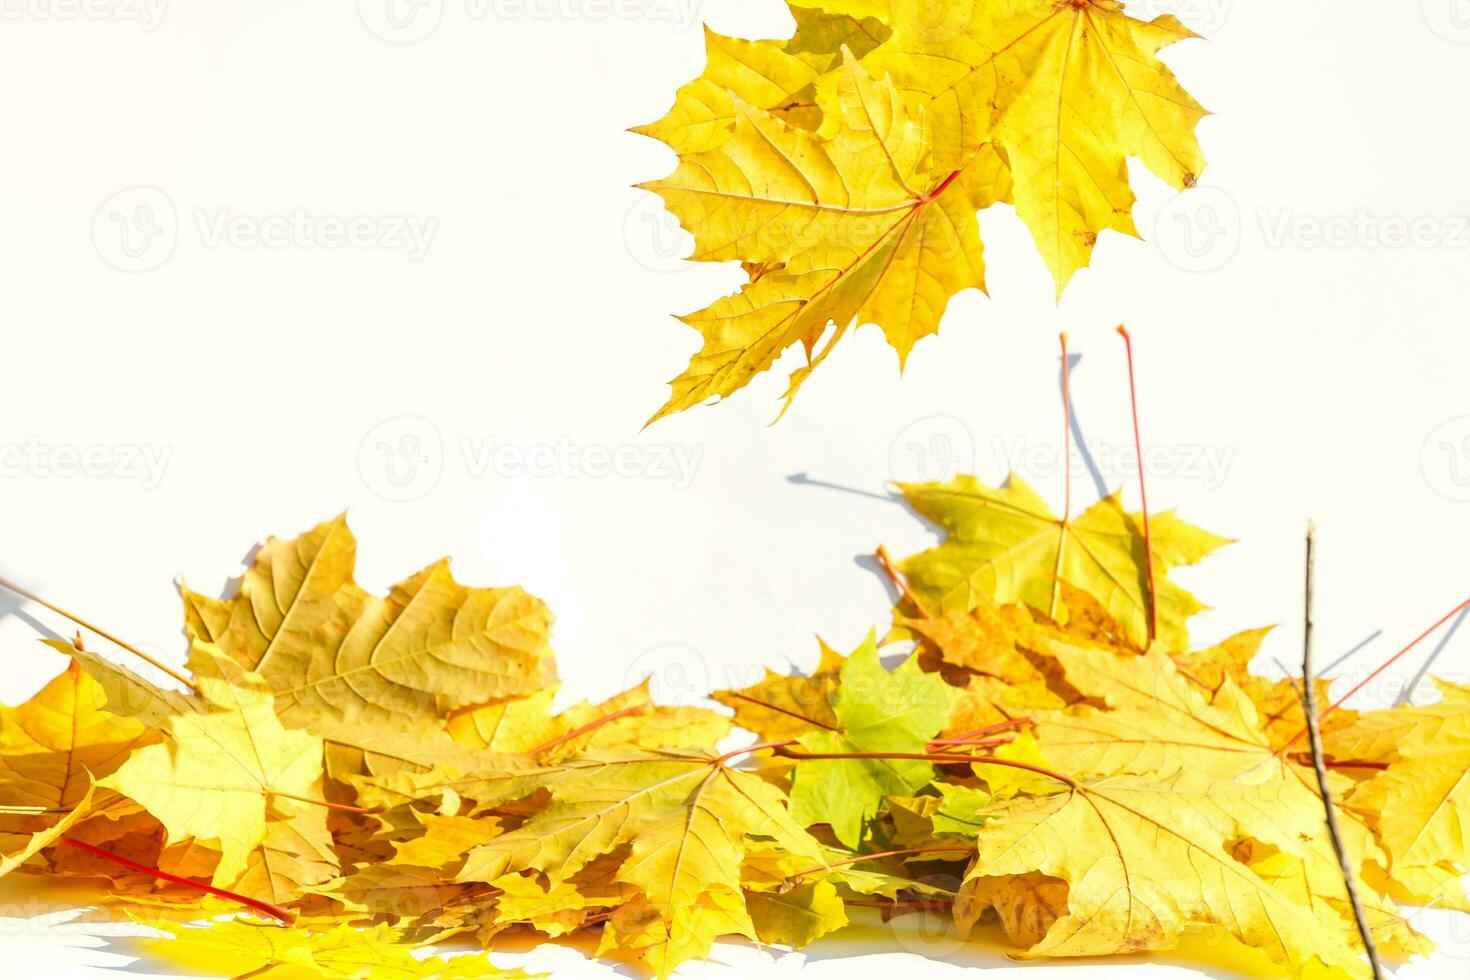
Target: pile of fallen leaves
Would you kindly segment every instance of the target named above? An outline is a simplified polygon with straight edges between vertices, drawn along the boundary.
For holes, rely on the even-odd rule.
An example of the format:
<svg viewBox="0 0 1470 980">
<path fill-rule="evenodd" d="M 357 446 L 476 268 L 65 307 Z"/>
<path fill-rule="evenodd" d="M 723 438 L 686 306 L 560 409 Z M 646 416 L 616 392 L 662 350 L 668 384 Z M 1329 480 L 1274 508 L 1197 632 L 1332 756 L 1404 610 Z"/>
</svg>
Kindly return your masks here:
<svg viewBox="0 0 1470 980">
<path fill-rule="evenodd" d="M 1152 518 L 1153 590 L 1138 521 L 1111 496 L 1073 520 L 1059 519 L 1016 477 L 999 490 L 964 476 L 947 484 L 903 487 L 913 506 L 949 532 L 945 543 L 904 563 L 893 635 L 915 644 L 907 660 L 887 670 L 873 636 L 849 657 L 824 648 L 818 671 L 713 695 L 751 737 L 733 743 L 724 709 L 652 705 L 646 687 L 557 713 L 547 607 L 521 590 L 465 588 L 437 563 L 377 598 L 353 582 L 355 542 L 342 518 L 262 547 L 230 600 L 184 593 L 190 650 L 185 691 L 152 683 L 77 643 L 50 642 L 72 660 L 36 697 L 0 716 L 0 814 L 4 869 L 90 882 L 99 897 L 166 931 L 159 952 L 230 975 L 291 969 L 328 977 L 476 976 L 502 972 L 479 954 L 425 959 L 418 947 L 457 938 L 492 947 L 504 931 L 598 935 L 597 955 L 642 963 L 662 978 L 724 936 L 798 947 L 845 927 L 849 909 L 944 910 L 962 935 L 988 918 L 1027 956 L 1093 956 L 1173 948 L 1190 935 L 1239 940 L 1292 974 L 1364 976 L 1366 967 L 1301 733 L 1305 719 L 1293 684 L 1249 672 L 1264 630 L 1191 651 L 1185 620 L 1201 606 L 1167 575 L 1224 543 L 1167 513 Z M 1458 880 L 1470 861 L 1462 828 L 1470 815 L 1470 690 L 1445 684 L 1439 705 L 1325 714 L 1326 755 L 1355 876 L 1381 955 L 1398 959 L 1428 951 L 1399 905 L 1468 908 Z"/>
<path fill-rule="evenodd" d="M 730 936 L 797 948 L 843 928 L 852 909 L 943 912 L 961 935 L 992 921 L 1023 956 L 1082 957 L 1171 949 L 1195 937 L 1248 946 L 1288 975 L 1364 976 L 1370 972 L 1347 886 L 1351 879 L 1379 954 L 1399 961 L 1429 950 L 1400 907 L 1470 908 L 1459 881 L 1470 863 L 1470 689 L 1442 683 L 1439 703 L 1359 713 L 1332 704 L 1319 679 L 1325 769 L 1349 870 L 1345 878 L 1329 834 L 1299 690 L 1250 671 L 1265 630 L 1195 650 L 1186 623 L 1202 606 L 1168 576 L 1225 543 L 1171 515 L 1127 514 L 1116 495 L 1060 519 L 1016 477 L 998 490 L 966 477 L 903 489 L 913 507 L 947 531 L 947 541 L 892 570 L 900 595 L 890 638 L 907 656 L 890 670 L 873 635 L 848 657 L 824 647 L 817 672 L 713 694 L 720 707 L 659 707 L 644 684 L 604 702 L 558 710 L 548 608 L 518 588 L 466 588 L 439 562 L 376 597 L 354 582 L 355 542 L 341 517 L 292 540 L 266 541 L 229 599 L 185 593 L 186 672 L 122 644 L 161 673 L 138 674 L 76 642 L 49 641 L 69 665 L 29 702 L 0 712 L 0 869 L 70 880 L 160 931 L 158 953 L 225 975 L 387 978 L 511 975 L 480 952 L 430 957 L 425 947 L 457 940 L 493 949 L 501 934 L 596 935 L 598 956 L 641 963 L 661 978 Z M 792 2 L 799 30 L 784 43 L 708 36 L 709 67 L 647 131 L 679 153 L 678 171 L 651 185 L 695 236 L 697 260 L 740 260 L 751 279 L 741 292 L 687 318 L 706 340 L 660 415 L 736 390 L 798 343 L 809 359 L 790 379 L 792 394 L 852 323 L 880 323 L 901 358 L 937 325 L 951 294 L 985 284 L 976 211 L 1006 201 L 1029 226 L 1061 290 L 1106 230 L 1133 233 L 1127 156 L 1185 188 L 1204 165 L 1193 130 L 1202 112 L 1156 55 L 1190 33 L 1173 17 L 1136 21 L 1114 0 L 1002 0 L 980 3 Z"/>
<path fill-rule="evenodd" d="M 787 401 L 851 326 L 877 323 L 903 362 L 916 342 L 936 331 L 951 296 L 968 289 L 985 290 L 985 265 L 977 211 L 1008 203 L 1030 230 L 1060 292 L 1088 262 L 1102 232 L 1137 235 L 1126 160 L 1132 156 L 1176 189 L 1191 187 L 1206 164 L 1194 130 L 1205 113 L 1158 57 L 1162 48 L 1195 36 L 1172 14 L 1138 21 L 1113 0 L 790 0 L 797 30 L 790 39 L 750 41 L 707 32 L 707 64 L 702 76 L 682 87 L 665 118 L 637 130 L 667 144 L 680 158 L 674 174 L 642 185 L 657 193 L 694 239 L 693 261 L 741 263 L 750 281 L 739 291 L 683 318 L 704 340 L 655 419 L 736 391 L 799 343 L 807 361 L 790 375 Z"/>
</svg>

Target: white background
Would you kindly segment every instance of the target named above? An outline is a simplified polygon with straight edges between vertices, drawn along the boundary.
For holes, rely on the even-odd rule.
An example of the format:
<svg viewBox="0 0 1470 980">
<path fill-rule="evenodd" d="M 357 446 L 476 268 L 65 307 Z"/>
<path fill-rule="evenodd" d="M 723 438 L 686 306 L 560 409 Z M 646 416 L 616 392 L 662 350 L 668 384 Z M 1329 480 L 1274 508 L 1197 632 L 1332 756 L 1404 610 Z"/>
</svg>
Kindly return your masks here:
<svg viewBox="0 0 1470 980">
<path fill-rule="evenodd" d="M 1154 0 L 1209 36 L 1167 53 L 1188 88 L 1215 113 L 1199 129 L 1211 163 L 1197 190 L 1181 198 L 1135 167 L 1141 242 L 1108 234 L 1061 304 L 1024 228 L 1006 207 L 982 214 L 992 295 L 963 294 L 902 376 L 876 328 L 849 337 L 774 428 L 784 369 L 728 400 L 641 429 L 698 342 L 673 318 L 739 285 L 737 268 L 680 264 L 683 241 L 636 182 L 668 173 L 673 155 L 624 128 L 656 118 L 704 62 L 699 22 L 744 37 L 785 36 L 791 23 L 779 0 L 624 0 L 611 14 L 595 0 L 529 0 L 529 7 L 432 0 L 395 30 L 382 0 L 212 2 L 0 0 L 0 324 L 0 570 L 164 656 L 182 658 L 176 577 L 205 592 L 221 589 L 258 538 L 297 533 L 345 508 L 360 539 L 361 580 L 378 589 L 446 553 L 469 584 L 521 583 L 551 603 L 567 696 L 607 696 L 652 670 L 666 699 L 751 681 L 763 666 L 813 665 L 817 634 L 846 649 L 887 621 L 888 592 L 860 559 L 881 542 L 905 555 L 934 540 L 923 523 L 887 495 L 890 481 L 973 471 L 999 481 L 1009 461 L 1060 507 L 1057 331 L 1072 334 L 1076 412 L 1104 478 L 1135 504 L 1126 382 L 1116 323 L 1127 320 L 1135 336 L 1152 503 L 1240 541 L 1179 578 L 1217 609 L 1195 621 L 1197 641 L 1276 622 L 1266 658 L 1297 658 L 1302 528 L 1311 517 L 1321 526 L 1318 623 L 1324 662 L 1372 638 L 1342 669 L 1358 677 L 1467 595 L 1470 534 L 1470 146 L 1460 107 L 1470 79 L 1470 2 L 1406 0 L 1373 8 L 1314 0 L 1285 4 Z M 0 605 L 4 701 L 21 701 L 62 665 L 38 645 L 31 617 L 60 630 L 54 616 Z M 14 925 L 5 956 L 57 976 L 105 976 L 83 964 L 120 963 L 62 932 Z M 825 946 L 804 976 L 996 964 L 995 951 L 869 957 L 859 939 Z M 328 247 L 298 235 L 266 246 L 240 236 L 296 215 L 305 223 L 367 218 L 368 247 Z M 1470 670 L 1470 627 L 1444 645 L 1437 670 L 1463 679 Z M 1462 924 L 1455 952 L 1403 975 L 1458 975 L 1470 935 Z M 1377 699 L 1391 701 L 1435 645 L 1408 657 Z M 565 949 L 550 951 L 559 975 L 606 974 Z M 415 252 L 393 245 L 401 218 L 431 232 Z M 627 471 L 598 475 L 597 453 L 623 450 Z M 721 954 L 751 971 L 766 955 L 738 949 Z M 1094 479 L 1079 472 L 1075 494 L 1089 503 Z M 1390 244 L 1412 222 L 1418 242 Z M 551 464 L 517 473 L 517 457 Z"/>
</svg>

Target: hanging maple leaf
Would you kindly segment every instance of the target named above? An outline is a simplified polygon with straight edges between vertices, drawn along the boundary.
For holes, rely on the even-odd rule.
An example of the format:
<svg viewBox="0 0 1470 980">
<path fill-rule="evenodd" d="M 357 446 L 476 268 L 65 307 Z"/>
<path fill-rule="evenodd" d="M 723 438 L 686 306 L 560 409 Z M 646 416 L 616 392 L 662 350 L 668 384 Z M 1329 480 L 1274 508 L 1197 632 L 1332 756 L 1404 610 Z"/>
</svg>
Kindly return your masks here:
<svg viewBox="0 0 1470 980">
<path fill-rule="evenodd" d="M 813 101 L 812 83 L 839 61 L 844 47 L 861 57 L 892 33 L 876 20 L 827 15 L 819 12 L 795 10 L 798 23 L 796 34 L 787 42 L 744 40 L 705 29 L 706 67 L 701 77 L 680 88 L 669 112 L 659 121 L 634 128 L 635 132 L 661 140 L 682 155 L 714 150 L 728 139 L 734 127 L 738 102 L 766 110 L 796 128 L 814 129 L 821 116 Z"/>
<path fill-rule="evenodd" d="M 1157 57 L 1162 48 L 1196 36 L 1169 14 L 1146 23 L 1128 16 L 1121 0 L 1017 0 L 1013 2 L 954 5 L 942 10 L 907 9 L 894 18 L 894 38 L 872 58 L 875 69 L 893 73 L 907 93 L 927 104 L 939 130 L 972 147 L 978 138 L 994 142 L 1003 152 L 1015 180 L 1011 199 L 1053 274 L 1059 296 L 1075 272 L 1087 265 L 1099 234 L 1106 229 L 1137 236 L 1131 215 L 1134 198 L 1127 175 L 1127 158 L 1136 156 L 1161 179 L 1180 189 L 1193 186 L 1205 162 L 1193 129 L 1205 113 Z"/>
<path fill-rule="evenodd" d="M 881 323 L 903 360 L 916 340 L 935 331 L 950 296 L 964 289 L 985 287 L 976 211 L 1004 195 L 1004 175 L 996 158 L 961 175 L 931 170 L 923 119 L 911 112 L 891 83 L 877 81 L 850 59 L 822 114 L 840 116 L 848 123 L 831 141 L 792 127 L 764 110 L 737 102 L 734 132 L 717 148 L 687 157 L 671 178 L 642 185 L 660 194 L 695 237 L 697 260 L 737 259 L 774 268 L 737 294 L 683 319 L 704 335 L 704 347 L 673 385 L 674 396 L 651 420 L 739 389 L 793 344 L 803 343 L 811 362 L 792 375 L 787 401 L 853 321 Z M 821 352 L 812 353 L 831 321 L 838 327 Z"/>
<path fill-rule="evenodd" d="M 681 158 L 673 177 L 650 184 L 695 238 L 695 261 L 741 260 L 752 280 L 740 293 L 684 318 L 705 340 L 655 419 L 741 388 L 799 341 L 808 360 L 790 376 L 786 402 L 852 325 L 879 324 L 903 362 L 916 341 L 936 331 L 949 297 L 966 288 L 985 289 L 976 211 L 999 202 L 1014 203 L 1056 280 L 1058 297 L 1076 271 L 1087 265 L 1102 230 L 1136 235 L 1126 160 L 1134 156 L 1174 187 L 1192 187 L 1205 163 L 1193 130 L 1204 113 L 1157 57 L 1163 47 L 1194 36 L 1172 15 L 1145 23 L 1127 15 L 1120 0 L 1022 0 L 1004 4 L 792 2 L 799 28 L 791 40 L 748 42 L 708 35 L 706 72 L 681 90 L 667 117 L 638 131 L 665 141 Z"/>
</svg>

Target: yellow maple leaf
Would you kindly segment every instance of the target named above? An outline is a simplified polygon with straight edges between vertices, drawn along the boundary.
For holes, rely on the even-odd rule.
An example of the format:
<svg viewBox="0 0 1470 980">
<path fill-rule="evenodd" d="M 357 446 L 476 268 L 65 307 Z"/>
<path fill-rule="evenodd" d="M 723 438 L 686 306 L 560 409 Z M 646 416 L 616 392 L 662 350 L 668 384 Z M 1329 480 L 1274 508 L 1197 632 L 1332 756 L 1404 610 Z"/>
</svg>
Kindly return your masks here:
<svg viewBox="0 0 1470 980">
<path fill-rule="evenodd" d="M 1354 914 L 1342 885 L 1341 871 L 1326 840 L 1313 840 L 1305 845 L 1308 855 L 1304 858 L 1246 838 L 1232 848 L 1232 855 L 1246 864 L 1277 891 L 1326 918 L 1337 917 L 1352 923 Z M 1377 890 L 1356 877 L 1358 898 L 1380 955 L 1399 960 L 1431 952 L 1434 944 L 1414 930 L 1411 922 L 1390 899 L 1379 897 Z M 1346 847 L 1353 853 L 1362 853 L 1367 842 L 1368 829 L 1360 823 L 1343 824 Z"/>
<path fill-rule="evenodd" d="M 1465 833 L 1470 824 L 1470 687 L 1438 682 L 1444 700 L 1432 706 L 1401 708 L 1363 715 L 1357 728 L 1341 735 L 1336 748 L 1384 749 L 1392 760 L 1385 769 L 1358 785 L 1344 802 L 1349 810 L 1370 815 L 1387 856 L 1384 862 L 1390 878 L 1390 891 L 1405 902 L 1470 910 L 1461 880 L 1470 869 L 1470 841 Z M 1389 732 L 1396 736 L 1391 748 L 1381 740 Z"/>
<path fill-rule="evenodd" d="M 700 77 L 680 88 L 668 113 L 656 122 L 633 128 L 635 132 L 661 140 L 681 156 L 713 150 L 727 141 L 734 127 L 738 103 L 756 107 L 797 128 L 815 130 L 821 121 L 821 109 L 815 105 L 814 82 L 840 62 L 844 49 L 861 58 L 888 38 L 892 30 L 871 17 L 793 7 L 798 29 L 788 41 L 748 40 L 718 34 L 705 27 L 706 66 Z"/>
<path fill-rule="evenodd" d="M 796 8 L 818 8 L 831 14 L 837 14 L 860 18 L 870 18 L 883 22 L 891 22 L 894 5 L 892 0 L 791 0 L 791 7 Z"/>
<path fill-rule="evenodd" d="M 1173 15 L 1146 22 L 1128 15 L 1121 0 L 1017 0 L 1005 3 L 890 2 L 883 0 L 793 2 L 799 33 L 787 42 L 707 38 L 708 64 L 702 77 L 682 88 L 668 117 L 639 131 L 666 141 L 682 158 L 675 177 L 651 184 L 696 239 L 695 260 L 739 259 L 752 279 L 741 292 L 683 320 L 703 333 L 705 342 L 656 418 L 740 388 L 799 340 L 809 361 L 790 375 L 787 401 L 852 324 L 878 323 L 904 362 L 915 341 L 935 331 L 949 297 L 964 288 L 985 288 L 975 211 L 1003 201 L 1014 204 L 1054 277 L 1058 297 L 1077 270 L 1087 266 L 1101 231 L 1137 235 L 1127 163 L 1132 156 L 1174 187 L 1192 187 L 1205 164 L 1194 130 L 1205 113 L 1158 57 L 1164 47 L 1195 36 Z M 830 322 L 833 334 L 820 352 L 813 351 Z"/>
<path fill-rule="evenodd" d="M 91 807 L 93 787 L 89 785 L 73 806 L 49 826 L 32 832 L 16 832 L 0 831 L 0 878 L 24 865 L 43 850 L 60 840 L 70 829 L 87 815 Z"/>
<path fill-rule="evenodd" d="M 463 770 L 471 770 L 493 764 L 494 754 L 457 741 L 428 719 L 420 723 L 403 720 L 387 723 L 374 719 L 373 714 L 350 711 L 341 718 L 327 716 L 312 720 L 307 729 L 324 740 L 327 774 L 339 781 L 360 774 L 385 774 L 400 771 L 426 771 L 436 766 L 450 766 Z"/>
<path fill-rule="evenodd" d="M 381 925 L 360 929 L 344 924 L 324 933 L 236 919 L 212 923 L 206 928 L 149 922 L 167 935 L 145 941 L 151 950 L 167 960 L 218 976 L 246 976 L 283 980 L 409 980 L 414 978 L 527 977 L 523 971 L 495 967 L 483 953 L 451 957 L 414 957 L 414 945 L 404 942 L 402 931 Z"/>
<path fill-rule="evenodd" d="M 1031 488 L 1013 474 L 1002 488 L 992 489 L 973 476 L 960 476 L 944 484 L 903 484 L 900 488 L 916 511 L 945 528 L 947 542 L 901 563 L 914 591 L 931 613 L 970 610 L 983 600 L 1002 605 L 1021 602 L 1060 621 L 1066 621 L 1059 580 L 1090 593 L 1139 646 L 1149 643 L 1150 602 L 1157 608 L 1157 639 L 1171 650 L 1188 648 L 1187 619 L 1206 607 L 1167 577 L 1172 568 L 1195 563 L 1229 541 L 1187 524 L 1171 512 L 1151 515 L 1155 593 L 1149 595 L 1141 520 L 1123 510 L 1118 493 L 1099 501 L 1077 518 L 1063 523 Z"/>
<path fill-rule="evenodd" d="M 1045 754 L 1071 774 L 1082 776 L 1122 773 L 1167 775 L 1184 769 L 1207 772 L 1217 777 L 1259 782 L 1280 777 L 1287 762 L 1275 755 L 1275 747 L 1262 728 L 1253 704 L 1230 685 L 1233 695 L 1218 697 L 1213 703 L 1183 677 L 1169 657 L 1159 651 L 1122 657 L 1104 648 L 1038 633 L 1029 640 L 1032 649 L 1056 661 L 1068 682 L 1088 702 L 1039 714 L 1036 733 Z"/>
<path fill-rule="evenodd" d="M 491 883 L 500 893 L 495 901 L 495 914 L 497 921 L 506 925 L 524 923 L 551 936 L 562 935 L 583 927 L 596 910 L 618 908 L 628 903 L 645 901 L 636 887 L 617 880 L 616 875 L 627 856 L 627 848 L 621 848 L 598 857 L 565 881 L 547 882 L 536 872 L 507 874 Z"/>
<path fill-rule="evenodd" d="M 961 668 L 969 675 L 980 675 L 1018 684 L 1037 678 L 1037 671 L 1016 648 L 1014 619 L 1025 612 L 1011 607 L 1002 608 L 982 600 L 967 610 L 953 610 L 934 616 L 901 617 L 897 622 L 898 626 L 927 642 L 941 665 Z"/>
<path fill-rule="evenodd" d="M 214 877 L 221 884 L 236 881 L 246 872 L 251 853 L 265 842 L 270 823 L 297 814 L 318 788 L 322 773 L 322 742 L 310 733 L 283 728 L 275 713 L 273 699 L 258 676 L 249 674 L 206 643 L 196 642 L 190 657 L 200 694 L 197 698 L 157 691 L 139 678 L 85 650 L 73 649 L 72 653 L 105 690 L 111 710 L 137 709 L 133 713 L 154 719 L 168 739 L 133 751 L 122 765 L 99 784 L 143 805 L 167 828 L 169 840 L 218 841 L 221 858 Z"/>
<path fill-rule="evenodd" d="M 295 813 L 268 820 L 263 841 L 246 856 L 246 866 L 237 879 L 222 882 L 228 890 L 279 906 L 290 905 L 311 888 L 339 875 L 340 868 L 325 810 L 318 807 L 307 807 Z M 319 781 L 308 790 L 317 800 L 323 797 L 322 785 Z M 197 877 L 212 877 L 208 874 Z"/>
<path fill-rule="evenodd" d="M 543 603 L 517 588 L 470 589 L 455 582 L 443 560 L 393 587 L 386 598 L 369 595 L 354 582 L 355 540 L 341 516 L 293 540 L 270 539 L 259 549 L 234 598 L 223 602 L 186 591 L 186 623 L 191 637 L 212 643 L 248 670 L 260 674 L 275 695 L 278 713 L 289 726 L 307 727 L 336 719 L 384 723 L 437 720 L 450 709 L 540 690 L 552 677 L 548 632 L 552 618 Z"/>
<path fill-rule="evenodd" d="M 1325 834 L 1319 801 L 1279 799 L 1271 790 L 1183 774 L 1161 781 L 1125 776 L 1072 786 L 1068 791 L 1045 797 L 1020 797 L 992 808 L 976 836 L 977 855 L 966 882 L 1037 874 L 1067 883 L 1066 910 L 1026 952 L 1035 956 L 1084 956 L 1113 955 L 1175 946 L 1189 927 L 1220 926 L 1298 976 L 1314 962 L 1348 976 L 1367 976 L 1366 966 L 1352 950 L 1353 929 L 1345 917 L 1321 914 L 1283 894 L 1229 851 L 1231 842 L 1249 836 L 1292 854 Z M 1044 894 L 1039 899 L 1055 913 L 1056 896 Z M 1020 904 L 1029 901 L 1029 892 L 1009 896 Z M 978 908 L 961 910 L 973 921 Z M 1319 846 L 1311 855 L 1329 861 Z"/>
<path fill-rule="evenodd" d="M 1252 672 L 1249 666 L 1271 628 L 1258 628 L 1237 633 L 1211 648 L 1172 655 L 1183 674 L 1214 698 L 1218 692 L 1228 691 L 1224 683 L 1226 678 L 1255 705 L 1266 733 L 1278 746 L 1290 742 L 1303 732 L 1306 722 L 1300 693 L 1294 678 L 1268 679 Z M 1357 712 L 1339 709 L 1321 719 L 1320 724 L 1324 737 L 1330 739 L 1340 730 L 1351 727 L 1357 717 Z M 1320 678 L 1314 682 L 1319 703 L 1330 703 L 1331 680 Z"/>
<path fill-rule="evenodd" d="M 756 776 L 727 768 L 718 756 L 669 751 L 574 760 L 539 772 L 533 781 L 551 792 L 551 803 L 520 827 L 471 850 L 457 879 L 464 882 L 490 882 L 512 872 L 534 869 L 544 873 L 552 884 L 568 880 L 595 858 L 626 846 L 629 853 L 617 871 L 616 880 L 635 887 L 661 920 L 659 937 L 649 948 L 648 961 L 660 976 L 666 976 L 681 960 L 706 954 L 713 939 L 728 933 L 756 938 L 742 895 L 742 862 L 752 834 L 820 865 L 821 847 L 791 818 L 783 792 Z"/>
<path fill-rule="evenodd" d="M 1001 146 L 1014 179 L 1012 200 L 1054 276 L 1059 296 L 1075 272 L 1087 265 L 1100 232 L 1110 230 L 1137 235 L 1131 214 L 1134 198 L 1127 175 L 1127 158 L 1136 156 L 1159 177 L 1179 189 L 1193 186 L 1205 163 L 1194 129 L 1205 113 L 1158 58 L 1160 49 L 1196 36 L 1171 14 L 1144 23 L 1128 15 L 1121 0 L 1016 0 L 1006 3 L 953 4 L 941 11 L 894 17 L 894 37 L 874 65 L 897 74 L 905 88 L 928 100 L 941 132 L 968 132 L 969 152 L 980 139 Z"/>
<path fill-rule="evenodd" d="M 728 733 L 730 725 L 725 717 L 701 708 L 660 706 L 653 703 L 648 680 L 597 705 L 583 701 L 552 715 L 553 688 L 532 695 L 456 711 L 447 720 L 448 733 L 461 745 L 498 753 L 534 753 L 544 762 L 554 762 L 591 749 L 640 748 L 694 748 L 714 745 Z M 445 760 L 444 764 L 465 770 L 474 767 Z"/>
<path fill-rule="evenodd" d="M 1339 714 L 1349 714 L 1351 723 L 1322 733 L 1326 755 L 1337 760 L 1387 764 L 1399 760 L 1405 750 L 1418 754 L 1430 753 L 1437 746 L 1470 744 L 1470 687 L 1435 678 L 1430 678 L 1441 696 L 1441 701 L 1428 705 L 1402 704 L 1389 709 L 1356 713 L 1337 710 L 1329 719 Z"/>
<path fill-rule="evenodd" d="M 328 882 L 313 889 L 314 893 L 333 899 L 348 911 L 375 918 L 387 918 L 401 926 L 419 926 L 426 917 L 468 900 L 473 889 L 449 878 L 438 868 L 393 863 L 363 864 L 346 877 Z"/>
<path fill-rule="evenodd" d="M 819 72 L 809 64 L 787 53 L 785 44 L 771 41 L 753 41 L 724 36 L 705 28 L 706 66 L 701 77 L 679 88 L 671 110 L 658 122 L 634 128 L 635 132 L 661 140 L 681 154 L 705 152 L 716 148 L 728 140 L 736 118 L 736 103 L 744 103 L 778 114 L 781 107 L 816 78 Z"/>
<path fill-rule="evenodd" d="M 672 398 L 651 420 L 737 390 L 794 344 L 804 344 L 810 362 L 791 376 L 787 400 L 852 323 L 880 323 L 903 361 L 916 340 L 935 331 L 950 296 L 966 288 L 985 288 L 976 210 L 999 198 L 1005 178 L 996 157 L 957 176 L 931 170 L 923 118 L 912 113 L 891 83 L 874 79 L 856 60 L 848 59 L 824 114 L 839 114 L 847 123 L 831 141 L 792 127 L 764 110 L 738 103 L 733 133 L 717 148 L 685 157 L 672 177 L 642 185 L 660 194 L 696 240 L 695 260 L 736 259 L 772 268 L 738 293 L 683 319 L 703 335 L 705 343 L 684 374 L 674 380 Z M 831 322 L 836 327 L 821 352 L 811 353 Z"/>
<path fill-rule="evenodd" d="M 105 695 L 101 687 L 73 659 L 65 670 L 25 703 L 15 707 L 0 706 L 0 806 L 37 807 L 59 812 L 71 810 L 90 790 L 93 780 L 109 776 L 135 750 L 160 738 L 136 720 L 104 710 Z"/>
<path fill-rule="evenodd" d="M 744 689 L 715 692 L 711 698 L 734 709 L 736 725 L 758 735 L 765 742 L 799 737 L 816 728 L 834 728 L 838 722 L 830 700 L 840 682 L 840 671 L 847 658 L 819 640 L 821 651 L 820 664 L 810 676 L 788 676 L 766 669 L 763 680 Z"/>
<path fill-rule="evenodd" d="M 848 925 L 844 904 L 832 882 L 818 881 L 775 891 L 747 891 L 747 907 L 759 938 L 762 942 L 797 947 L 805 946 L 824 936 Z"/>
<path fill-rule="evenodd" d="M 394 842 L 394 856 L 390 863 L 431 868 L 447 872 L 458 867 L 469 850 L 499 833 L 501 828 L 499 821 L 492 817 L 479 818 L 412 811 L 413 817 L 424 828 L 421 836 Z"/>
</svg>

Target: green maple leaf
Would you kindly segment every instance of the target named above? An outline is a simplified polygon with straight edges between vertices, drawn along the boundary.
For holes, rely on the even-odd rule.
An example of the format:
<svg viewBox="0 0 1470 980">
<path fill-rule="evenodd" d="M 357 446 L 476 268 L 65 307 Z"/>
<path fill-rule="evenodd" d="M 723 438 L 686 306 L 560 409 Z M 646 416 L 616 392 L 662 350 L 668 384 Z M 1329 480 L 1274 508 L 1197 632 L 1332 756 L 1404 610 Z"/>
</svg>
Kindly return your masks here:
<svg viewBox="0 0 1470 980">
<path fill-rule="evenodd" d="M 798 740 L 807 753 L 923 753 L 928 742 L 944 729 L 952 710 L 955 693 L 940 677 L 922 672 L 915 656 L 890 673 L 879 661 L 874 633 L 870 633 L 841 669 L 840 683 L 829 699 L 837 722 L 833 728 L 809 732 Z M 886 796 L 913 796 L 934 779 L 934 767 L 924 760 L 884 759 L 806 759 L 798 763 L 793 780 L 792 805 L 794 815 L 807 825 L 827 823 L 844 846 L 856 848 Z"/>
</svg>

